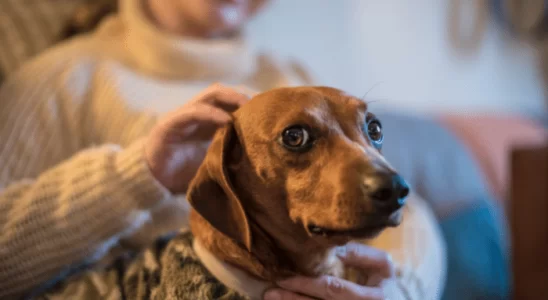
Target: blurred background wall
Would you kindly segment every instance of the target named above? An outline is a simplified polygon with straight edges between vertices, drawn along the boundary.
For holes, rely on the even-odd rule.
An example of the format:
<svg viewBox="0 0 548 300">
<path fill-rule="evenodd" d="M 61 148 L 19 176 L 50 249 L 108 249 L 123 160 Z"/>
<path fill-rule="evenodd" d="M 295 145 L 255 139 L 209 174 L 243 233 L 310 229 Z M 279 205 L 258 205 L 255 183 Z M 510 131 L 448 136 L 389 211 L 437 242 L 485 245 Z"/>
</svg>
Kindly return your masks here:
<svg viewBox="0 0 548 300">
<path fill-rule="evenodd" d="M 499 113 L 514 112 L 538 115 L 545 112 L 545 88 L 539 68 L 538 58 L 532 46 L 516 40 L 497 23 L 486 0 L 416 0 L 412 1 L 390 0 L 276 0 L 251 25 L 249 29 L 254 44 L 261 48 L 270 48 L 286 56 L 298 58 L 315 74 L 318 83 L 338 87 L 360 97 L 373 87 L 367 96 L 376 110 L 393 109 L 414 113 L 448 112 L 455 111 L 470 113 L 495 112 Z"/>
</svg>

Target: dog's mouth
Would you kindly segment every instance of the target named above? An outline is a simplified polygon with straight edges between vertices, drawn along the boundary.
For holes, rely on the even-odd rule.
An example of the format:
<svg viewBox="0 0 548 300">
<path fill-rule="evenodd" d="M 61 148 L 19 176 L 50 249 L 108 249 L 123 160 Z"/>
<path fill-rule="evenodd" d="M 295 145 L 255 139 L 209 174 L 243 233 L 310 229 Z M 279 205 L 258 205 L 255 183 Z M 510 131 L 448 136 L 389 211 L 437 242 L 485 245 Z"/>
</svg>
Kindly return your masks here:
<svg viewBox="0 0 548 300">
<path fill-rule="evenodd" d="M 362 238 L 367 238 L 375 236 L 387 227 L 391 226 L 387 224 L 378 224 L 365 226 L 356 228 L 346 229 L 334 229 L 318 226 L 314 224 L 309 224 L 307 227 L 307 231 L 312 235 L 327 237 L 339 237 Z"/>
<path fill-rule="evenodd" d="M 329 238 L 336 238 L 367 239 L 372 238 L 376 236 L 385 229 L 389 227 L 397 227 L 401 222 L 401 215 L 399 212 L 385 218 L 375 218 L 375 222 L 369 222 L 368 224 L 351 228 L 336 228 L 318 225 L 314 223 L 309 223 L 306 225 L 306 229 L 309 234 L 313 236 L 321 236 Z"/>
</svg>

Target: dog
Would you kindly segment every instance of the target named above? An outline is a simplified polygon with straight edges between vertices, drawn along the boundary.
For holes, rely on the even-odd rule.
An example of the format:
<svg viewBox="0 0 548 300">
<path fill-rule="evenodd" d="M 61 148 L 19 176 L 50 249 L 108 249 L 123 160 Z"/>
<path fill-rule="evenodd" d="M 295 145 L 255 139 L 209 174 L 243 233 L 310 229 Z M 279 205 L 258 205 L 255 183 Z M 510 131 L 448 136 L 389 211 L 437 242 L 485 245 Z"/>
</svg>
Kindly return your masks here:
<svg viewBox="0 0 548 300">
<path fill-rule="evenodd" d="M 202 164 L 190 185 L 186 196 L 192 208 L 190 218 L 190 231 L 184 230 L 173 238 L 161 241 L 136 258 L 126 261 L 113 268 L 111 279 L 120 291 L 121 298 L 134 299 L 260 299 L 260 293 L 274 282 L 296 275 L 312 276 L 331 275 L 364 284 L 368 275 L 345 267 L 334 253 L 336 247 L 357 240 L 367 241 L 376 237 L 386 228 L 400 225 L 409 186 L 381 155 L 383 137 L 381 122 L 369 111 L 366 103 L 339 90 L 327 87 L 293 87 L 275 89 L 257 95 L 233 114 L 233 122 L 217 131 Z M 208 257 L 218 261 L 222 268 L 231 268 L 262 287 L 253 295 L 222 279 L 214 271 Z"/>
</svg>

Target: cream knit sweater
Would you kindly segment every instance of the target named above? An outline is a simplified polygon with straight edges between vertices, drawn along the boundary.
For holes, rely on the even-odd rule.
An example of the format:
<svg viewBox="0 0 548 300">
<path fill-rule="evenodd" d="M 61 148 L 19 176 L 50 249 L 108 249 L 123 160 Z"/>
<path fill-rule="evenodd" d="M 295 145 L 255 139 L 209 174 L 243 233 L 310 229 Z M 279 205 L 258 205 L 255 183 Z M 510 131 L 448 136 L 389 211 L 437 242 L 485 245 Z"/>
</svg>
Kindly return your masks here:
<svg viewBox="0 0 548 300">
<path fill-rule="evenodd" d="M 122 0 L 120 14 L 105 21 L 94 34 L 76 39 L 47 51 L 26 65 L 6 81 L 0 93 L 0 299 L 15 297 L 44 286 L 53 279 L 65 276 L 86 265 L 108 260 L 125 247 L 141 247 L 158 236 L 186 225 L 188 208 L 183 196 L 172 195 L 152 177 L 143 158 L 143 138 L 155 123 L 158 116 L 183 104 L 202 89 L 214 82 L 221 81 L 227 84 L 244 85 L 256 90 L 264 90 L 279 86 L 307 84 L 310 80 L 296 64 L 282 64 L 267 56 L 260 55 L 241 39 L 207 41 L 182 39 L 158 31 L 145 17 L 138 0 Z M 396 258 L 409 273 L 403 282 L 411 282 L 412 289 L 427 289 L 429 296 L 443 287 L 445 264 L 443 243 L 434 219 L 425 205 L 416 206 L 427 218 L 421 222 L 421 228 L 426 224 L 428 234 L 406 233 L 414 227 L 408 224 L 402 236 L 413 236 L 414 241 L 399 239 L 378 246 L 408 254 Z"/>
</svg>

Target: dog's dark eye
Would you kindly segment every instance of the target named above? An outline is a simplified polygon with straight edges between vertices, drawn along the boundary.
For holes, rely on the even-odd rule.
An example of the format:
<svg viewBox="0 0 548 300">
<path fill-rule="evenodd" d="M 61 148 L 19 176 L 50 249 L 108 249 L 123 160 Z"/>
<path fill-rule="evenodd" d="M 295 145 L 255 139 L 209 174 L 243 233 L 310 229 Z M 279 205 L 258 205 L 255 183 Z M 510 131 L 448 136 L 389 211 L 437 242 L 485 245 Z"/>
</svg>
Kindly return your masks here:
<svg viewBox="0 0 548 300">
<path fill-rule="evenodd" d="M 381 122 L 376 119 L 372 119 L 374 120 L 369 121 L 367 125 L 367 132 L 369 137 L 374 143 L 378 144 L 382 143 L 384 137 L 383 135 Z"/>
<path fill-rule="evenodd" d="M 300 126 L 294 126 L 284 130 L 282 134 L 281 140 L 284 146 L 292 150 L 301 150 L 309 146 L 311 141 L 310 135 L 308 131 L 304 128 Z"/>
</svg>

